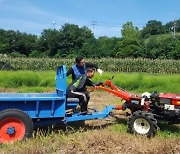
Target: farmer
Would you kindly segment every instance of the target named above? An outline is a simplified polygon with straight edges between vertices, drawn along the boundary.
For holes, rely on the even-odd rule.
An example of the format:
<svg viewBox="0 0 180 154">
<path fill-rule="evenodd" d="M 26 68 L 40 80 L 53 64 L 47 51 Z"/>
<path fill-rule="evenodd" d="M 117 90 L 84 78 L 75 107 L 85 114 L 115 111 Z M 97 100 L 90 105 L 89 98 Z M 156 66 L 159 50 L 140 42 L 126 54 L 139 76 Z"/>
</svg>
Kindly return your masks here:
<svg viewBox="0 0 180 154">
<path fill-rule="evenodd" d="M 80 77 L 80 76 L 85 75 L 86 69 L 88 67 L 95 68 L 98 72 L 99 73 L 102 75 L 103 71 L 101 69 L 100 70 L 96 64 L 85 62 L 85 61 L 84 57 L 78 56 L 80 57 L 76 57 L 75 62 L 76 60 L 76 64 L 71 67 L 67 72 L 67 76 L 70 76 L 68 75 L 72 74 L 72 79 L 73 81 Z"/>
<path fill-rule="evenodd" d="M 102 85 L 102 83 L 101 82 L 97 84 L 98 83 L 94 83 L 89 79 L 92 78 L 94 75 L 95 70 L 91 68 L 87 68 L 86 70 L 86 74 L 83 75 L 78 78 L 79 79 L 73 80 L 73 82 L 68 86 L 67 91 L 67 97 L 72 98 L 78 98 L 79 100 L 79 104 L 81 107 L 81 114 L 90 114 L 92 113 L 88 112 L 87 108 L 88 104 L 90 98 L 89 93 L 87 90 L 86 86 L 95 86 Z"/>
</svg>

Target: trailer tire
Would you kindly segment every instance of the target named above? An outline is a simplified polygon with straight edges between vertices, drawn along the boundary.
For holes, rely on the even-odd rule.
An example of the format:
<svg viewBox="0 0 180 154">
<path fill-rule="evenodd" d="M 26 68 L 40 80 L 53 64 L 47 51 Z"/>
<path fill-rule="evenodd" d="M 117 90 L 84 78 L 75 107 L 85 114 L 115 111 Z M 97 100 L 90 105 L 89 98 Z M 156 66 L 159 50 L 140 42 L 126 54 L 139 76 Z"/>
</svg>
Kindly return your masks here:
<svg viewBox="0 0 180 154">
<path fill-rule="evenodd" d="M 157 121 L 152 114 L 144 111 L 139 111 L 141 110 L 137 111 L 133 113 L 132 114 L 128 121 L 128 128 L 130 133 L 133 134 L 145 135 L 149 138 L 154 136 L 156 133 L 158 129 Z"/>
<path fill-rule="evenodd" d="M 32 119 L 24 112 L 20 110 L 16 109 L 6 109 L 8 110 L 1 111 L 0 114 L 0 143 L 13 143 L 13 142 L 18 140 L 20 141 L 31 136 L 34 128 Z"/>
</svg>

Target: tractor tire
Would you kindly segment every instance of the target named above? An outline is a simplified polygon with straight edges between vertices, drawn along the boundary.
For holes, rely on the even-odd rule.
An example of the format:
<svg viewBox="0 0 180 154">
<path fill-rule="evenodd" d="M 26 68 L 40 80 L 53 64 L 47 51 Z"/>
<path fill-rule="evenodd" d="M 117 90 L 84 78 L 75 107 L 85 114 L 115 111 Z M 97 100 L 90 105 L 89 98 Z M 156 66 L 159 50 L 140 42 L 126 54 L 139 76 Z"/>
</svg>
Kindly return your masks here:
<svg viewBox="0 0 180 154">
<path fill-rule="evenodd" d="M 153 137 L 157 132 L 158 128 L 157 121 L 152 114 L 144 111 L 139 111 L 141 110 L 137 111 L 133 113 L 132 114 L 128 121 L 128 128 L 130 133 L 133 134 L 145 135 L 149 138 Z"/>
<path fill-rule="evenodd" d="M 31 136 L 34 128 L 32 119 L 25 113 L 23 111 L 16 109 L 6 109 L 8 110 L 1 111 L 0 114 L 0 143 L 12 143 L 18 140 L 20 141 Z"/>
</svg>

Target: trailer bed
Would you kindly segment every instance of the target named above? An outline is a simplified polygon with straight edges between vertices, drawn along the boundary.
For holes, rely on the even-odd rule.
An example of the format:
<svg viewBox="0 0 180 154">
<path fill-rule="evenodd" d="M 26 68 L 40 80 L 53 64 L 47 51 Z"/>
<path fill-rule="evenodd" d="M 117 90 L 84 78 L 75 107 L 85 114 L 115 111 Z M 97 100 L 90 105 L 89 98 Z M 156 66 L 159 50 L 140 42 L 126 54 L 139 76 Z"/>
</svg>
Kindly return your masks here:
<svg viewBox="0 0 180 154">
<path fill-rule="evenodd" d="M 0 101 L 29 101 L 40 100 L 38 101 L 47 100 L 60 100 L 64 99 L 64 97 L 60 97 L 55 93 L 0 93 Z"/>
<path fill-rule="evenodd" d="M 33 119 L 42 118 L 65 117 L 65 107 L 66 97 L 64 96 L 60 96 L 56 93 L 0 93 L 0 111 L 2 111 L 6 109 L 12 109 L 12 108 L 21 110 L 25 112 L 27 114 Z"/>
</svg>

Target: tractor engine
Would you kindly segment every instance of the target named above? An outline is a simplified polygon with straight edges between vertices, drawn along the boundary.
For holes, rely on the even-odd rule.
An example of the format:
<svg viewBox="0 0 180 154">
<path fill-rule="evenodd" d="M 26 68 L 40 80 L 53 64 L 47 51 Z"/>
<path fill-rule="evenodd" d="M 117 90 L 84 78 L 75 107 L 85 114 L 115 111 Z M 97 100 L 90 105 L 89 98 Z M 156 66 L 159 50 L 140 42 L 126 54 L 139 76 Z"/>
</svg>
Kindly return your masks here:
<svg viewBox="0 0 180 154">
<path fill-rule="evenodd" d="M 160 118 L 164 120 L 171 121 L 176 121 L 174 122 L 180 121 L 180 96 L 179 94 L 175 94 L 163 93 L 158 94 L 156 90 L 155 92 L 150 95 L 147 95 L 150 93 L 143 93 L 143 95 L 142 95 L 145 101 L 144 105 L 147 112 L 147 106 L 148 108 L 148 112 L 152 112 L 155 117 Z"/>
<path fill-rule="evenodd" d="M 159 101 L 160 103 L 163 107 L 164 111 L 164 115 L 167 115 L 169 118 L 173 117 L 180 118 L 180 95 L 172 94 L 164 93 L 160 93 L 159 96 Z"/>
</svg>

